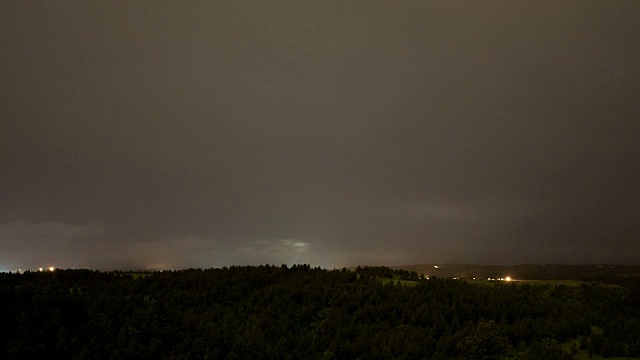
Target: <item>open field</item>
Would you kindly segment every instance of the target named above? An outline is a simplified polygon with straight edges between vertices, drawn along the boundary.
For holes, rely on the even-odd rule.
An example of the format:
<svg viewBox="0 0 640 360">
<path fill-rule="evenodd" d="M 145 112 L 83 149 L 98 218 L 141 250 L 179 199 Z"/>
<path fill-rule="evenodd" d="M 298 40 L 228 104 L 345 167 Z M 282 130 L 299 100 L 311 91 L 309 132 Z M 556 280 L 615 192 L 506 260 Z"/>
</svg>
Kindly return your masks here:
<svg viewBox="0 0 640 360">
<path fill-rule="evenodd" d="M 152 275 L 152 272 L 144 271 L 128 271 L 123 273 L 126 275 L 129 275 L 133 277 L 133 279 L 138 279 L 150 276 Z"/>
<path fill-rule="evenodd" d="M 556 265 L 552 264 L 542 265 L 486 265 L 464 264 L 420 264 L 414 265 L 395 266 L 391 268 L 413 271 L 428 277 L 472 279 L 496 279 L 509 277 L 516 280 L 521 284 L 557 285 L 562 284 L 569 286 L 577 286 L 594 282 L 614 284 L 624 281 L 637 279 L 640 275 L 640 266 L 618 265 Z"/>
<path fill-rule="evenodd" d="M 620 287 L 620 285 L 601 282 L 587 281 L 567 279 L 549 280 L 518 280 L 504 281 L 492 280 L 490 281 L 485 278 L 481 279 L 463 279 L 463 281 L 473 284 L 480 284 L 489 286 L 510 285 L 521 285 L 544 286 L 554 286 L 563 285 L 571 287 L 578 287 L 584 285 L 591 285 L 595 284 L 606 287 L 613 288 Z"/>
<path fill-rule="evenodd" d="M 399 283 L 406 286 L 414 286 L 418 283 L 415 281 L 407 280 L 393 279 L 378 277 L 378 278 L 383 284 L 387 284 L 392 281 L 396 284 Z"/>
<path fill-rule="evenodd" d="M 460 279 L 460 281 L 464 281 L 470 284 L 476 284 L 493 287 L 498 286 L 503 286 L 514 285 L 519 286 L 523 285 L 542 286 L 555 286 L 564 285 L 570 287 L 578 287 L 583 285 L 587 286 L 597 284 L 595 285 L 611 288 L 619 288 L 621 285 L 614 284 L 610 284 L 599 282 L 593 282 L 567 279 L 563 280 L 523 280 L 501 281 L 482 279 Z M 392 281 L 395 283 L 399 283 L 406 286 L 415 286 L 418 281 L 402 280 L 398 278 L 391 279 L 382 277 L 377 277 L 384 285 Z"/>
<path fill-rule="evenodd" d="M 530 285 L 537 285 L 544 286 L 549 285 L 553 286 L 558 285 L 575 286 L 590 285 L 595 284 L 606 287 L 610 287 L 614 288 L 620 285 L 607 283 L 590 281 L 573 280 L 569 279 L 563 279 L 561 280 L 517 280 L 510 282 L 519 285 L 527 284 Z"/>
</svg>

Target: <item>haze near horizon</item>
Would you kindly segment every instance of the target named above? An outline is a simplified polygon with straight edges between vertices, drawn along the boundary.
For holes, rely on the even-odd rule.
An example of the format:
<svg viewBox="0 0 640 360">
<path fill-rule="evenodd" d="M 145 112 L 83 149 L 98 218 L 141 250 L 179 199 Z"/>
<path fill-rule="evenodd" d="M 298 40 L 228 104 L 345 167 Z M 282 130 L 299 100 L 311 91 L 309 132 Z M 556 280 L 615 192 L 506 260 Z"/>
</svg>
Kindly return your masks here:
<svg viewBox="0 0 640 360">
<path fill-rule="evenodd" d="M 273 263 L 304 263 L 325 267 L 443 263 L 513 264 L 532 263 L 593 263 L 640 264 L 639 230 L 640 178 L 640 1 L 581 1 L 479 2 L 382 1 L 330 2 L 271 1 L 219 2 L 69 2 L 4 1 L 0 10 L 0 269 L 55 267 L 64 268 L 178 268 Z"/>
</svg>

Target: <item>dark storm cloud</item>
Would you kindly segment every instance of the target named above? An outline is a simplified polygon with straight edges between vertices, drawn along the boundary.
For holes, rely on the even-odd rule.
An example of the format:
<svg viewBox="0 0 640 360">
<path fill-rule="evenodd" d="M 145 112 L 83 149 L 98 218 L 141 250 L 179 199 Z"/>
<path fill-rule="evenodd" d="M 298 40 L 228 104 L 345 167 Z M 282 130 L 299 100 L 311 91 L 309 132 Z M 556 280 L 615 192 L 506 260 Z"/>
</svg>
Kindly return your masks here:
<svg viewBox="0 0 640 360">
<path fill-rule="evenodd" d="M 37 266 L 44 261 L 75 267 L 172 267 L 304 262 L 325 266 L 435 262 L 634 262 L 639 262 L 638 238 L 640 99 L 640 3 L 633 1 L 536 2 L 526 3 L 490 2 L 208 2 L 174 3 L 72 2 L 45 3 L 22 1 L 2 3 L 0 13 L 1 52 L 0 213 L 1 267 Z"/>
</svg>

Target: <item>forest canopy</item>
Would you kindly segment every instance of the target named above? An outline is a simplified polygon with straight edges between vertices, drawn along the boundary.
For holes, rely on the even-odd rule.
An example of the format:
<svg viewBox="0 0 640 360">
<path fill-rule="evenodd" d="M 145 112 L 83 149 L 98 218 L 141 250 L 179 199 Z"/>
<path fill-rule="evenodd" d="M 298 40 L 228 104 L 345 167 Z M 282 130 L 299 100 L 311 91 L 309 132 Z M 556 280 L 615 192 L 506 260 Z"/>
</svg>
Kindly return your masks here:
<svg viewBox="0 0 640 360">
<path fill-rule="evenodd" d="M 623 287 L 607 287 L 591 284 L 573 287 L 500 284 L 485 286 L 452 279 L 425 279 L 414 272 L 381 267 L 329 270 L 304 265 L 282 266 L 236 266 L 217 269 L 195 269 L 138 274 L 84 270 L 58 270 L 50 272 L 0 273 L 0 359 L 52 358 L 88 359 L 471 359 L 572 359 L 579 350 L 592 354 L 640 357 L 640 311 L 634 304 L 640 303 L 639 287 L 631 281 Z M 573 342 L 573 347 L 561 346 Z"/>
</svg>

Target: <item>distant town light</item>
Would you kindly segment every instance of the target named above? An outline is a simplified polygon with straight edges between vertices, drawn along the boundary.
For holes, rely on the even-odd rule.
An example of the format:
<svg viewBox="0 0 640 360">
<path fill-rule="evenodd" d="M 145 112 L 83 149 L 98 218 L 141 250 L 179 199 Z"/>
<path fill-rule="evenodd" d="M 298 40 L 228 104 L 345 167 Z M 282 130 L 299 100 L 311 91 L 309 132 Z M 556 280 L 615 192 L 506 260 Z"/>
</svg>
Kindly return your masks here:
<svg viewBox="0 0 640 360">
<path fill-rule="evenodd" d="M 50 268 L 49 266 L 49 271 L 54 271 L 54 267 L 52 265 Z"/>
<path fill-rule="evenodd" d="M 511 281 L 511 278 L 507 276 L 505 279 L 505 281 Z"/>
<path fill-rule="evenodd" d="M 43 268 L 39 268 L 39 271 L 42 272 L 43 270 Z"/>
</svg>

